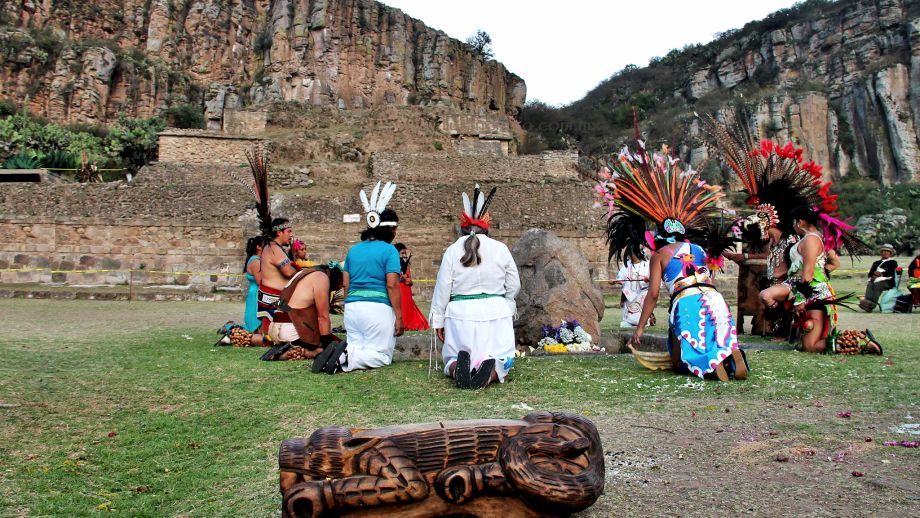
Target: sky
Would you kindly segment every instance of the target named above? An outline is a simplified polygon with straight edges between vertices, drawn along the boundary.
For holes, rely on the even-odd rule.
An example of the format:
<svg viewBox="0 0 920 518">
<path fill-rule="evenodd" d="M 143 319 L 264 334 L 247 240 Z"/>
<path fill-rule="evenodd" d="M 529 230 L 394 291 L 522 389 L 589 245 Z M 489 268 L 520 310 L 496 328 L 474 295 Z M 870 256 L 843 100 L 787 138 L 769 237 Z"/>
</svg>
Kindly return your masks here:
<svg viewBox="0 0 920 518">
<path fill-rule="evenodd" d="M 454 38 L 464 41 L 481 28 L 491 35 L 495 58 L 527 82 L 527 100 L 537 99 L 552 105 L 564 105 L 580 99 L 590 90 L 628 64 L 646 66 L 650 58 L 664 55 L 672 49 L 711 41 L 716 33 L 739 28 L 749 21 L 760 19 L 777 10 L 792 6 L 795 0 L 642 0 L 636 1 L 606 0 L 381 0 L 387 5 L 395 7 Z"/>
</svg>

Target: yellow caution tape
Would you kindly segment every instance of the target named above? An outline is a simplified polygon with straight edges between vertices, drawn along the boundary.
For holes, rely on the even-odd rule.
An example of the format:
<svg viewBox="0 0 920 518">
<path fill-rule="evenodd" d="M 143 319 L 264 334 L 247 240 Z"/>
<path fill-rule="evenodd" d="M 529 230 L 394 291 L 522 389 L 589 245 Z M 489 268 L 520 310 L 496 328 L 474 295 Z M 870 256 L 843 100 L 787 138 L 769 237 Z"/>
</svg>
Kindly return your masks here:
<svg viewBox="0 0 920 518">
<path fill-rule="evenodd" d="M 229 277 L 243 277 L 245 274 L 235 273 L 194 272 L 178 271 L 164 271 L 141 269 L 117 270 L 119 269 L 96 269 L 74 270 L 65 270 L 46 268 L 8 268 L 6 269 L 0 269 L 0 272 L 29 272 L 44 271 L 52 273 L 146 273 L 170 275 L 216 276 Z"/>
</svg>

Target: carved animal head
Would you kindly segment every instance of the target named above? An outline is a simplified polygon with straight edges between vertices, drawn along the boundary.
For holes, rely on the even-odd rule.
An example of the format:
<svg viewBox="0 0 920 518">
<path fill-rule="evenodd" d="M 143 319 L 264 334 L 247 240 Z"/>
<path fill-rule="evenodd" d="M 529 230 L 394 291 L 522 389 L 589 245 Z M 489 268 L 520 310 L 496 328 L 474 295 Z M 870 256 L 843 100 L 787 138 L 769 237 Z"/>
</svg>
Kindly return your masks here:
<svg viewBox="0 0 920 518">
<path fill-rule="evenodd" d="M 284 440 L 279 455 L 279 467 L 282 472 L 289 471 L 298 473 L 308 480 L 334 479 L 352 476 L 357 468 L 354 459 L 361 453 L 379 443 L 380 439 L 373 437 L 353 437 L 351 429 L 340 427 L 327 427 L 316 430 L 307 440 L 301 438 Z"/>
</svg>

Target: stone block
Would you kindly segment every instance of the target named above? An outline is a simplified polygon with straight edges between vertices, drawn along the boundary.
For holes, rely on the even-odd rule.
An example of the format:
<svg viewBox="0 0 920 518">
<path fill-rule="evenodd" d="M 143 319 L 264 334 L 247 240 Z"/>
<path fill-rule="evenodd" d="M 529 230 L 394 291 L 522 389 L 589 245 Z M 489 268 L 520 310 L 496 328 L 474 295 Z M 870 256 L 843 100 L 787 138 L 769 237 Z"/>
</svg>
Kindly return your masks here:
<svg viewBox="0 0 920 518">
<path fill-rule="evenodd" d="M 103 258 L 101 264 L 101 268 L 111 270 L 119 269 L 122 267 L 122 263 L 120 260 L 109 258 Z"/>
</svg>

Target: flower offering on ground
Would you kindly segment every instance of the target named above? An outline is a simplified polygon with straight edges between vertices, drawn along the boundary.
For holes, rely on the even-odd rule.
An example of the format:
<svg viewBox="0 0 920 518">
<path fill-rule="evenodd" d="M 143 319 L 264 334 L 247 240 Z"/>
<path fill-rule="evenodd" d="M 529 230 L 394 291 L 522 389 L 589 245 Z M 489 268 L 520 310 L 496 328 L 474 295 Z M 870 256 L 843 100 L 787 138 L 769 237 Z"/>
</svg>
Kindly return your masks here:
<svg viewBox="0 0 920 518">
<path fill-rule="evenodd" d="M 592 344 L 592 339 L 590 334 L 586 332 L 577 320 L 567 321 L 563 319 L 559 327 L 543 326 L 543 337 L 538 343 L 538 348 L 542 348 L 546 353 L 553 354 L 558 354 L 601 351 L 600 347 Z"/>
</svg>

